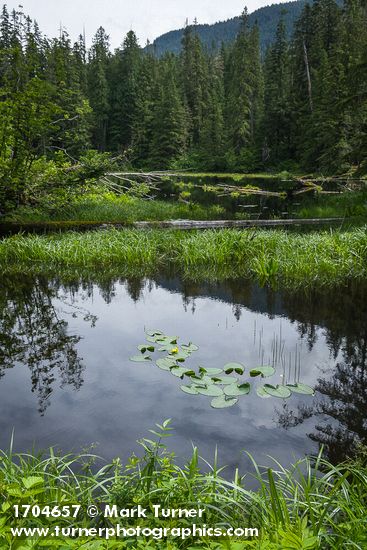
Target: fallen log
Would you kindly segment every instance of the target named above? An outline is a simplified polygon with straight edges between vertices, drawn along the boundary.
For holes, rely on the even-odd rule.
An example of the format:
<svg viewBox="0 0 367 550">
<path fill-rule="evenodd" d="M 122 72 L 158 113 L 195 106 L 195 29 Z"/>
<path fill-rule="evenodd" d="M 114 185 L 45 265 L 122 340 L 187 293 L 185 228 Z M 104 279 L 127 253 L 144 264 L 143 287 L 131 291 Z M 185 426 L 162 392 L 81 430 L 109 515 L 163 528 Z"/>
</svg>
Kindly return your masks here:
<svg viewBox="0 0 367 550">
<path fill-rule="evenodd" d="M 345 219 L 340 217 L 336 218 L 296 219 L 285 219 L 263 220 L 259 219 L 253 220 L 204 220 L 200 221 L 196 220 L 178 220 L 156 221 L 142 221 L 132 223 L 133 227 L 141 229 L 160 228 L 171 228 L 183 230 L 190 229 L 206 229 L 229 228 L 265 227 L 277 227 L 297 225 L 315 225 L 337 223 L 342 223 Z"/>
</svg>

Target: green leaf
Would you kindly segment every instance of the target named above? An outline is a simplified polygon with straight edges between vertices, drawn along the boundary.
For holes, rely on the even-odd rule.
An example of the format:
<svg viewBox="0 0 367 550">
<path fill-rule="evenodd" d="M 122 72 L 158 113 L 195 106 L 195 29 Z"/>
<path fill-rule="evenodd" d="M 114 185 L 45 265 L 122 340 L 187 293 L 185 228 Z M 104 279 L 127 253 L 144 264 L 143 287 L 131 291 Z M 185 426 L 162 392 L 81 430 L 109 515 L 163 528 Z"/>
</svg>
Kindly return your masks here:
<svg viewBox="0 0 367 550">
<path fill-rule="evenodd" d="M 195 383 L 195 385 L 203 386 L 207 386 L 212 384 L 213 382 L 211 378 L 205 375 L 201 375 L 203 376 L 192 376 L 191 378 L 193 383 Z"/>
<path fill-rule="evenodd" d="M 30 476 L 26 478 L 22 478 L 22 480 L 23 484 L 26 489 L 30 489 L 36 486 L 40 485 L 44 483 L 44 479 L 42 477 L 38 476 Z"/>
<path fill-rule="evenodd" d="M 198 395 L 198 393 L 199 393 L 195 387 L 191 385 L 192 386 L 183 386 L 185 385 L 181 386 L 181 390 L 186 393 L 189 394 L 194 395 Z"/>
<path fill-rule="evenodd" d="M 214 385 L 210 385 L 206 387 L 195 386 L 195 388 L 199 394 L 205 395 L 207 396 L 218 397 L 223 395 L 223 390 L 219 387 Z"/>
<path fill-rule="evenodd" d="M 8 495 L 21 498 L 22 497 L 24 497 L 24 488 L 23 488 L 19 485 L 14 484 L 6 486 L 5 490 Z"/>
<path fill-rule="evenodd" d="M 210 376 L 218 375 L 222 373 L 223 371 L 222 369 L 216 368 L 208 368 L 200 367 L 199 370 L 200 373 L 209 375 Z"/>
<path fill-rule="evenodd" d="M 223 385 L 236 384 L 238 381 L 238 379 L 230 376 L 224 376 L 220 377 L 211 379 L 217 384 Z"/>
<path fill-rule="evenodd" d="M 146 333 L 149 337 L 153 337 L 161 335 L 163 336 L 163 333 L 161 331 L 157 330 L 148 330 L 150 331 L 146 331 Z"/>
<path fill-rule="evenodd" d="M 188 344 L 184 344 L 180 347 L 186 351 L 190 353 L 194 352 L 199 350 L 199 347 L 197 345 L 190 343 L 187 345 Z"/>
<path fill-rule="evenodd" d="M 185 376 L 189 377 L 193 377 L 196 376 L 196 372 L 193 370 L 188 370 L 185 374 Z"/>
<path fill-rule="evenodd" d="M 280 385 L 274 386 L 265 383 L 264 388 L 265 392 L 274 397 L 281 398 L 289 398 L 291 394 L 291 393 L 290 389 L 285 386 Z"/>
<path fill-rule="evenodd" d="M 149 356 L 145 356 L 139 355 L 141 356 L 134 356 L 130 357 L 130 361 L 137 362 L 146 362 L 151 361 L 151 357 Z"/>
<path fill-rule="evenodd" d="M 1 532 L 3 528 L 7 522 L 8 521 L 8 517 L 6 516 L 2 516 L 4 517 L 0 517 L 0 538 L 3 533 Z M 0 549 L 6 550 L 4 546 L 0 546 Z"/>
<path fill-rule="evenodd" d="M 242 395 L 246 395 L 250 393 L 251 387 L 250 383 L 245 383 L 240 385 L 234 384 L 229 385 L 224 388 L 224 392 L 226 396 L 234 397 Z"/>
<path fill-rule="evenodd" d="M 262 387 L 258 387 L 256 391 L 258 396 L 262 398 L 270 398 L 270 395 L 265 391 L 264 387 L 260 386 Z"/>
<path fill-rule="evenodd" d="M 275 374 L 275 372 L 276 372 L 274 368 L 270 366 L 261 366 L 251 370 L 250 372 L 250 376 L 253 377 L 261 376 L 262 378 L 269 377 Z"/>
<path fill-rule="evenodd" d="M 171 373 L 175 376 L 179 378 L 183 378 L 187 371 L 187 369 L 180 367 L 174 367 L 170 369 Z"/>
<path fill-rule="evenodd" d="M 230 407 L 234 405 L 238 402 L 238 398 L 232 397 L 227 397 L 223 394 L 222 396 L 214 398 L 211 402 L 211 406 L 214 408 L 220 409 Z"/>
<path fill-rule="evenodd" d="M 290 384 L 287 384 L 286 387 L 290 389 L 293 393 L 296 393 L 306 395 L 314 395 L 315 393 L 314 389 L 311 387 L 305 384 L 301 383 L 298 383 L 294 385 Z"/>
<path fill-rule="evenodd" d="M 161 358 L 163 359 L 158 359 L 156 362 L 156 364 L 160 369 L 169 371 L 172 367 L 176 366 L 176 363 L 170 358 Z"/>
<path fill-rule="evenodd" d="M 163 346 L 161 342 L 159 342 L 157 343 L 161 346 L 157 350 L 161 352 L 164 351 L 170 352 L 173 347 L 173 345 L 169 343 L 170 344 L 164 344 Z"/>
<path fill-rule="evenodd" d="M 177 337 L 175 336 L 164 336 L 162 337 L 158 337 L 160 343 L 161 341 L 162 345 L 167 345 L 171 344 L 176 345 L 177 343 Z"/>
<path fill-rule="evenodd" d="M 242 364 L 234 362 L 230 362 L 232 363 L 228 363 L 224 366 L 224 370 L 226 374 L 230 374 L 234 372 L 235 372 L 240 375 L 244 374 L 245 368 Z"/>
<path fill-rule="evenodd" d="M 189 356 L 190 355 L 184 352 L 180 352 L 178 353 L 173 353 L 172 355 L 175 359 L 176 361 L 180 362 L 184 362 Z"/>
</svg>

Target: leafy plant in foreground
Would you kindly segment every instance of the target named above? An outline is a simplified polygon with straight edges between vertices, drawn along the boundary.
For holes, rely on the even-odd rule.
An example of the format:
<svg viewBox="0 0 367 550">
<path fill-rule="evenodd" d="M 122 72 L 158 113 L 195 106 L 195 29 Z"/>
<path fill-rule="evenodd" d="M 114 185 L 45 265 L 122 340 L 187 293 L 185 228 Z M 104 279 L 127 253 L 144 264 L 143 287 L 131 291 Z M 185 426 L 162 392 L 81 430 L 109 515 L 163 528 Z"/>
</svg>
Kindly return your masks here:
<svg viewBox="0 0 367 550">
<path fill-rule="evenodd" d="M 252 457 L 253 471 L 243 476 L 236 469 L 233 478 L 224 474 L 216 453 L 212 464 L 201 458 L 197 447 L 183 466 L 177 463 L 174 456 L 163 442 L 171 433 L 170 420 L 165 421 L 151 430 L 152 436 L 139 441 L 144 452 L 140 456 L 132 455 L 125 466 L 118 459 L 101 467 L 97 465 L 100 459 L 90 454 L 77 456 L 56 454 L 54 448 L 42 455 L 13 453 L 12 445 L 8 451 L 0 451 L 0 550 L 10 550 L 51 548 L 96 550 L 118 548 L 187 550 L 195 548 L 241 550 L 249 548 L 257 550 L 342 550 L 349 548 L 364 550 L 367 540 L 366 533 L 367 479 L 366 454 L 362 452 L 356 461 L 350 461 L 334 466 L 320 456 L 303 458 L 286 468 L 274 460 L 274 466 L 266 468 L 259 466 Z M 12 535 L 11 526 L 36 527 L 70 526 L 70 518 L 29 517 L 18 520 L 14 517 L 13 506 L 25 504 L 47 505 L 81 504 L 83 510 L 89 505 L 115 504 L 126 509 L 138 504 L 151 511 L 154 504 L 164 504 L 164 508 L 205 508 L 203 523 L 213 526 L 238 527 L 250 525 L 258 529 L 260 537 L 247 539 L 232 538 L 212 539 L 198 535 L 188 537 L 184 540 L 170 537 L 157 541 L 141 537 L 133 537 L 128 540 L 105 540 L 87 537 L 72 539 L 68 537 L 20 540 Z M 183 527 L 182 518 L 155 518 L 151 515 L 138 521 L 144 528 Z M 96 524 L 81 513 L 72 523 L 79 527 L 90 527 Z M 136 525 L 136 519 L 126 519 L 125 526 Z M 122 520 L 111 518 L 110 526 Z"/>
</svg>

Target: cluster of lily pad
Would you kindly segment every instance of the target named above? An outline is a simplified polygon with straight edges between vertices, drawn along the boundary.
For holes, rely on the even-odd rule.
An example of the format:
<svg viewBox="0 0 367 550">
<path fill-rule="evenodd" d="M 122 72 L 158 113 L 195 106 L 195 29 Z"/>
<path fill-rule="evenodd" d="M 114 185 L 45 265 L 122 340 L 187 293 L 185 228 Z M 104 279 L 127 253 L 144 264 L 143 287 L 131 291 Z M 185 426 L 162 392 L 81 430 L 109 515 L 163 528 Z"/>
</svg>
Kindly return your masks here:
<svg viewBox="0 0 367 550">
<path fill-rule="evenodd" d="M 197 371 L 185 367 L 183 363 L 195 352 L 199 350 L 198 346 L 192 343 L 179 345 L 177 336 L 169 336 L 158 330 L 145 332 L 147 343 L 137 346 L 140 354 L 130 358 L 131 362 L 148 363 L 153 361 L 151 354 L 157 351 L 167 355 L 156 360 L 155 364 L 160 368 L 183 380 L 187 378 L 190 384 L 180 386 L 183 392 L 193 395 L 203 395 L 212 397 L 211 406 L 218 409 L 230 407 L 236 404 L 241 396 L 250 394 L 251 388 L 251 383 L 242 381 L 237 378 L 245 373 L 245 367 L 240 363 L 234 362 L 228 363 L 222 368 L 208 368 L 199 366 Z M 293 384 L 276 385 L 264 384 L 256 389 L 257 395 L 261 398 L 274 397 L 284 399 L 289 398 L 292 393 L 307 395 L 314 395 L 314 389 L 300 382 Z M 272 366 L 260 366 L 249 371 L 250 378 L 267 378 L 273 376 L 276 371 Z"/>
</svg>

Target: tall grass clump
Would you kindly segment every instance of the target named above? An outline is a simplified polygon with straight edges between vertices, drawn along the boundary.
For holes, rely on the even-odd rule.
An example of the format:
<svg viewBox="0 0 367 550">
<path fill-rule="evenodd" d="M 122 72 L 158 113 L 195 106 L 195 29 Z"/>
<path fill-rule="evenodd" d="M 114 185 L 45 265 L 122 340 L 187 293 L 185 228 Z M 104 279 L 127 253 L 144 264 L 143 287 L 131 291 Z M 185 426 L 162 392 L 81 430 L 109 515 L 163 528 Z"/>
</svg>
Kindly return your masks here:
<svg viewBox="0 0 367 550">
<path fill-rule="evenodd" d="M 221 528 L 253 528 L 251 536 L 209 537 L 204 534 L 189 535 L 184 539 L 169 536 L 154 540 L 131 536 L 129 541 L 104 541 L 85 538 L 61 540 L 49 539 L 33 540 L 31 548 L 128 548 L 188 549 L 197 548 L 239 550 L 245 548 L 264 550 L 342 550 L 346 548 L 365 549 L 367 541 L 367 519 L 365 514 L 367 502 L 367 470 L 365 457 L 334 466 L 320 456 L 313 458 L 303 458 L 286 469 L 274 461 L 274 467 L 262 468 L 252 459 L 252 472 L 241 476 L 237 470 L 232 480 L 224 474 L 226 469 L 219 467 L 216 455 L 212 464 L 200 458 L 198 449 L 194 448 L 190 459 L 181 467 L 163 442 L 163 438 L 170 435 L 171 429 L 167 420 L 153 431 L 155 439 L 142 439 L 139 443 L 144 448 L 141 456 L 133 455 L 124 467 L 118 459 L 98 467 L 99 459 L 92 455 L 59 455 L 52 449 L 45 455 L 1 453 L 0 470 L 0 548 L 20 548 L 19 543 L 11 533 L 10 527 L 21 526 L 112 526 L 123 522 L 120 518 L 104 518 L 102 512 L 106 504 L 115 505 L 119 508 L 135 508 L 138 504 L 147 511 L 147 518 L 132 518 L 123 520 L 124 527 L 139 525 L 155 529 L 198 526 Z M 81 510 L 75 519 L 39 517 L 15 519 L 14 505 L 54 506 L 68 504 L 81 504 Z M 203 518 L 165 518 L 152 516 L 153 506 L 157 504 L 167 509 L 204 509 Z M 100 511 L 98 519 L 89 519 L 85 509 L 94 503 Z"/>
<path fill-rule="evenodd" d="M 257 280 L 262 284 L 282 285 L 291 287 L 342 284 L 348 281 L 367 278 L 367 238 L 366 227 L 345 231 L 320 231 L 300 234 L 283 230 L 212 230 L 188 232 L 173 230 L 118 230 L 114 229 L 81 233 L 73 232 L 43 236 L 34 235 L 28 236 L 17 235 L 0 241 L 0 271 L 37 271 L 79 269 L 101 269 L 116 268 L 123 275 L 139 273 L 150 274 L 157 270 L 172 267 L 179 270 L 185 277 L 219 279 L 223 278 L 248 277 Z"/>
<path fill-rule="evenodd" d="M 365 185 L 362 190 L 352 192 L 348 191 L 333 195 L 320 195 L 304 201 L 296 213 L 297 217 L 302 218 L 317 218 L 334 217 L 357 218 L 365 221 L 367 217 L 367 188 Z"/>
<path fill-rule="evenodd" d="M 131 223 L 137 221 L 162 221 L 172 219 L 184 219 L 203 220 L 220 219 L 224 217 L 225 209 L 218 205 L 204 206 L 189 202 L 174 202 L 159 200 L 148 200 L 128 195 L 116 195 L 112 193 L 90 193 L 75 200 L 68 205 L 58 208 L 48 209 L 46 205 L 42 205 L 42 209 L 28 206 L 21 207 L 7 216 L 6 221 L 22 223 L 53 222 L 72 221 L 77 222 L 104 223 Z"/>
</svg>

